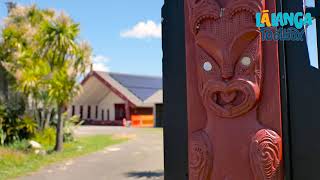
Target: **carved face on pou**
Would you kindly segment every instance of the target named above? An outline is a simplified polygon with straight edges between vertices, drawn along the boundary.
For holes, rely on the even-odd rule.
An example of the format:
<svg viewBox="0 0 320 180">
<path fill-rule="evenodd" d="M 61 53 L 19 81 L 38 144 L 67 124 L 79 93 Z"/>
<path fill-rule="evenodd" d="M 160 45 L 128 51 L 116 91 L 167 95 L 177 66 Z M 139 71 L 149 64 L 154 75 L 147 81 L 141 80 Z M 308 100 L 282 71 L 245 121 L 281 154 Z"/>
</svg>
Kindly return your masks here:
<svg viewBox="0 0 320 180">
<path fill-rule="evenodd" d="M 217 116 L 230 118 L 239 116 L 246 113 L 254 108 L 260 96 L 260 92 L 262 77 L 261 38 L 261 37 L 255 22 L 255 13 L 261 11 L 263 7 L 261 0 L 230 1 L 226 7 L 220 7 L 219 3 L 214 0 L 188 0 L 190 19 L 190 23 L 194 35 L 196 46 L 196 61 L 199 80 L 199 89 L 205 107 L 215 112 Z"/>
</svg>

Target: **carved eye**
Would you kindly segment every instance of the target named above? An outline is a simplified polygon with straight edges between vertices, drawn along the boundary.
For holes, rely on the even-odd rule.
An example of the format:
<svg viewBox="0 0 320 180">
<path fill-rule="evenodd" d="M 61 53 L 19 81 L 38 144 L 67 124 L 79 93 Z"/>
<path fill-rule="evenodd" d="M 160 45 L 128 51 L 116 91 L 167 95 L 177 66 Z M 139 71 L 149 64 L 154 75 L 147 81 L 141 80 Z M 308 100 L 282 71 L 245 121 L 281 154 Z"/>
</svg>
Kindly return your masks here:
<svg viewBox="0 0 320 180">
<path fill-rule="evenodd" d="M 250 66 L 252 62 L 251 58 L 247 57 L 243 57 L 241 60 L 241 64 L 246 67 L 249 67 Z"/>
<path fill-rule="evenodd" d="M 211 63 L 207 61 L 203 64 L 203 69 L 207 72 L 211 71 L 212 69 L 213 68 Z"/>
</svg>

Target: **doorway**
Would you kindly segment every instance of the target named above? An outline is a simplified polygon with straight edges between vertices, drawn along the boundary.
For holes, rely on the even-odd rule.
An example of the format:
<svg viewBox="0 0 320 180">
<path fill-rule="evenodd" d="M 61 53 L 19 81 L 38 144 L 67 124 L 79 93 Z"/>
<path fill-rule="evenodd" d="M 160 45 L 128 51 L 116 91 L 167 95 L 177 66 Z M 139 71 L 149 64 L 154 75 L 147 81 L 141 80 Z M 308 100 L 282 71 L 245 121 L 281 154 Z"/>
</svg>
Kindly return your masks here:
<svg viewBox="0 0 320 180">
<path fill-rule="evenodd" d="M 122 119 L 126 118 L 125 104 L 115 104 L 115 120 L 124 120 Z"/>
</svg>

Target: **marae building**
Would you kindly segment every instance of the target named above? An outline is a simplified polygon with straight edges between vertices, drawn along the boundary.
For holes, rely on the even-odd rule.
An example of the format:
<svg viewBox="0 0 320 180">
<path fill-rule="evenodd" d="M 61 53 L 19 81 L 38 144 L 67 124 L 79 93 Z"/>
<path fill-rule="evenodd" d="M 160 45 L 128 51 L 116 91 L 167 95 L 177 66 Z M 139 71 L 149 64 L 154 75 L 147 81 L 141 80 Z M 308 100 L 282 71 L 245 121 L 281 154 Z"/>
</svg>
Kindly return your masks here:
<svg viewBox="0 0 320 180">
<path fill-rule="evenodd" d="M 162 126 L 163 91 L 162 90 L 162 78 L 160 77 L 114 73 L 95 71 L 91 71 L 82 82 L 82 90 L 79 96 L 77 96 L 69 106 L 68 111 L 69 116 L 78 115 L 86 124 L 99 125 L 122 125 L 124 119 L 131 121 L 131 125 L 135 127 L 158 127 Z"/>
</svg>

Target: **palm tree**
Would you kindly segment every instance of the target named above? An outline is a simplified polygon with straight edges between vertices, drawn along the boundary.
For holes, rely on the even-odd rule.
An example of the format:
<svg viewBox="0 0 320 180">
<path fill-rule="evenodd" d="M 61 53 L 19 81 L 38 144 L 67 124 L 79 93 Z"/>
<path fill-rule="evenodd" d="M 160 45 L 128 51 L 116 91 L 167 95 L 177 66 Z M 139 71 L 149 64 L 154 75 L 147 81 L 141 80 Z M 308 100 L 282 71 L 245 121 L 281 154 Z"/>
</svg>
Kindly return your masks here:
<svg viewBox="0 0 320 180">
<path fill-rule="evenodd" d="M 17 90 L 24 93 L 29 101 L 29 104 L 31 104 L 30 111 L 31 109 L 32 114 L 36 121 L 37 121 L 39 130 L 43 130 L 44 128 L 43 124 L 42 122 L 44 118 L 41 115 L 39 111 L 39 106 L 43 107 L 45 105 L 46 99 L 43 99 L 43 94 L 47 93 L 48 89 L 47 85 L 45 83 L 46 78 L 50 71 L 49 67 L 45 61 L 41 60 L 32 59 L 27 63 L 25 64 L 24 68 L 18 69 L 16 72 L 16 79 L 18 83 L 16 86 Z"/>
<path fill-rule="evenodd" d="M 60 151 L 62 150 L 63 142 L 63 117 L 62 119 L 63 108 L 77 93 L 78 88 L 76 79 L 79 74 L 83 74 L 88 64 L 87 60 L 89 59 L 91 50 L 89 46 L 78 43 L 76 38 L 79 34 L 79 24 L 74 23 L 69 17 L 62 13 L 55 19 L 44 24 L 41 29 L 41 32 L 38 37 L 40 41 L 40 56 L 48 61 L 51 71 L 51 78 L 48 82 L 49 86 L 49 97 L 56 103 L 58 120 L 56 130 L 57 132 L 55 150 Z"/>
<path fill-rule="evenodd" d="M 38 122 L 38 128 L 42 127 L 39 123 L 42 118 L 39 117 L 38 108 L 38 104 L 42 104 L 42 100 L 39 96 L 46 90 L 41 82 L 43 81 L 43 77 L 49 72 L 45 62 L 35 53 L 38 45 L 35 39 L 41 24 L 54 16 L 53 11 L 45 10 L 40 10 L 34 5 L 29 7 L 17 6 L 13 6 L 10 10 L 9 16 L 4 20 L 4 27 L 2 30 L 0 44 L 0 69 L 4 70 L 0 72 L 7 76 L 2 76 L 4 87 L 4 92 L 7 92 L 8 87 L 9 77 L 15 81 L 15 84 L 11 83 L 11 87 L 16 87 L 17 91 L 22 93 L 30 103 L 27 103 L 26 106 L 31 106 L 28 108 L 30 113 Z"/>
<path fill-rule="evenodd" d="M 70 77 L 67 72 L 66 68 L 55 72 L 52 79 L 50 79 L 49 85 L 50 83 L 49 95 L 50 99 L 51 99 L 56 102 L 57 114 L 58 118 L 57 119 L 57 126 L 56 128 L 57 132 L 55 149 L 56 151 L 60 151 L 62 150 L 63 140 L 63 126 L 64 124 L 62 116 L 64 109 L 69 101 L 78 93 L 79 89 L 80 88 L 75 79 L 71 78 Z"/>
</svg>

